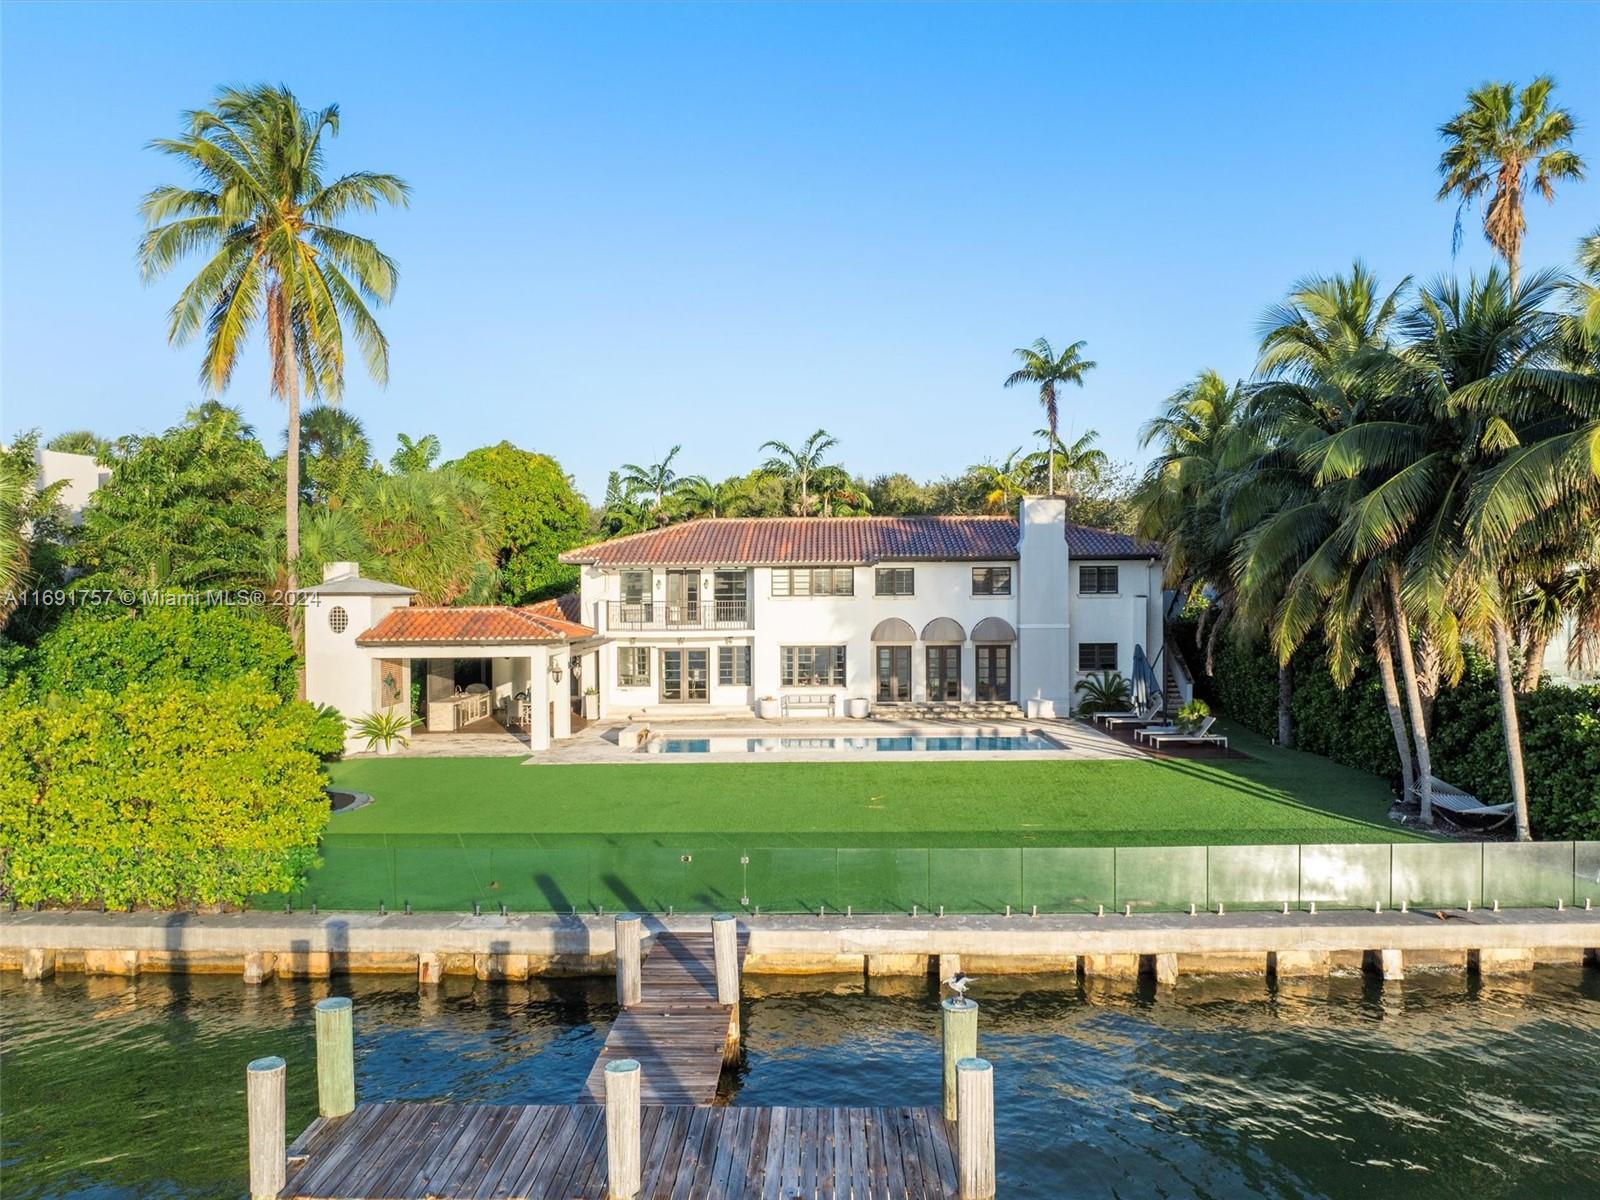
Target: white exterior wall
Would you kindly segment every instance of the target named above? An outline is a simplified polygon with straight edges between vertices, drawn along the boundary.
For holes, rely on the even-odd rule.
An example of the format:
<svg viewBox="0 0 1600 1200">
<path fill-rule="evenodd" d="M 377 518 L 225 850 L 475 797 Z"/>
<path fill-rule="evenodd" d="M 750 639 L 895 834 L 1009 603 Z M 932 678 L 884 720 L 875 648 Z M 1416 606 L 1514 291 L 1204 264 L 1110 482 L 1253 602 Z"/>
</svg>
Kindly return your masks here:
<svg viewBox="0 0 1600 1200">
<path fill-rule="evenodd" d="M 97 489 L 109 480 L 111 471 L 97 463 L 95 456 L 40 449 L 36 455 L 38 466 L 38 483 L 41 488 L 63 480 L 65 484 L 58 496 L 58 501 L 66 510 L 73 524 L 81 524 L 84 509 Z"/>
<path fill-rule="evenodd" d="M 393 610 L 410 605 L 406 596 L 331 595 L 309 597 L 303 612 L 305 633 L 306 697 L 311 703 L 331 705 L 348 719 L 356 719 L 373 711 L 378 697 L 377 660 L 385 658 L 408 659 L 409 653 L 370 650 L 356 645 L 356 638 Z M 336 607 L 345 613 L 345 628 L 337 633 L 329 622 Z M 401 694 L 409 697 L 409 680 Z"/>
<path fill-rule="evenodd" d="M 1078 646 L 1083 643 L 1115 643 L 1117 647 L 1117 669 L 1125 678 L 1131 674 L 1134 646 L 1143 646 L 1152 664 L 1163 644 L 1161 566 L 1142 560 L 1073 559 L 1070 568 L 1070 657 L 1072 686 L 1094 672 L 1079 670 Z M 1118 592 L 1114 595 L 1080 593 L 1080 567 L 1111 566 L 1118 567 Z"/>
</svg>

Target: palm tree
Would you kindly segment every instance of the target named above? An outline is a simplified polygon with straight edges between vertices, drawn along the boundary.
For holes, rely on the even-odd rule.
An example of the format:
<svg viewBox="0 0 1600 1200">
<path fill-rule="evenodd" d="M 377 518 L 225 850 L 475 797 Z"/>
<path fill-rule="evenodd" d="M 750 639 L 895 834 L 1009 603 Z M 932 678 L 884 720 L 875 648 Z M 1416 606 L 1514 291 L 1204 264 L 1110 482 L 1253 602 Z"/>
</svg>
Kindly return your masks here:
<svg viewBox="0 0 1600 1200">
<path fill-rule="evenodd" d="M 1373 487 L 1360 472 L 1341 477 L 1328 463 L 1348 460 L 1332 451 L 1347 439 L 1369 437 L 1391 413 L 1365 365 L 1389 346 L 1409 278 L 1385 294 L 1373 274 L 1357 261 L 1348 275 L 1305 279 L 1263 317 L 1258 372 L 1263 381 L 1252 394 L 1250 419 L 1284 458 L 1267 477 L 1277 499 L 1240 542 L 1235 571 L 1237 587 L 1248 605 L 1275 604 L 1269 625 L 1282 666 L 1319 622 L 1323 628 L 1330 669 L 1341 686 L 1353 679 L 1365 625 L 1370 619 L 1374 654 L 1400 765 L 1404 794 L 1419 794 L 1423 823 L 1431 823 L 1431 763 L 1424 696 L 1412 650 L 1410 622 L 1394 584 L 1393 554 L 1354 555 L 1352 522 L 1358 523 Z M 1405 708 L 1394 668 L 1398 656 L 1405 682 Z"/>
<path fill-rule="evenodd" d="M 820 503 L 821 515 L 854 516 L 865 515 L 872 510 L 872 502 L 864 485 L 858 484 L 843 468 L 836 465 L 825 465 L 819 469 L 811 479 Z"/>
<path fill-rule="evenodd" d="M 681 450 L 681 445 L 674 445 L 660 462 L 643 466 L 631 463 L 623 464 L 620 481 L 625 491 L 631 494 L 648 494 L 654 496 L 653 513 L 659 522 L 664 515 L 667 498 L 676 492 L 683 482 L 672 468 L 673 461 Z"/>
<path fill-rule="evenodd" d="M 4 629 L 21 602 L 21 593 L 47 571 L 41 571 L 45 548 L 60 538 L 65 527 L 58 494 L 66 487 L 65 479 L 41 488 L 37 486 L 37 430 L 19 435 L 10 446 L 0 446 L 0 630 Z"/>
<path fill-rule="evenodd" d="M 1021 497 L 1027 494 L 1034 477 L 1033 455 L 1023 456 L 1021 447 L 1017 447 L 998 464 L 990 461 L 975 465 L 968 472 L 977 482 L 982 494 L 985 510 L 996 514 L 1008 512 Z"/>
<path fill-rule="evenodd" d="M 1081 340 L 1069 345 L 1057 355 L 1047 339 L 1040 337 L 1030 347 L 1018 348 L 1013 352 L 1022 365 L 1005 379 L 1004 386 L 1008 388 L 1024 384 L 1037 384 L 1049 434 L 1047 446 L 1052 447 L 1057 443 L 1059 422 L 1058 399 L 1058 386 L 1069 383 L 1083 387 L 1085 374 L 1097 366 L 1095 362 L 1082 359 L 1081 354 L 1086 342 Z M 1054 458 L 1052 454 L 1047 471 L 1048 494 L 1054 497 Z"/>
<path fill-rule="evenodd" d="M 439 438 L 430 432 L 414 440 L 406 434 L 400 432 L 397 436 L 398 447 L 390 459 L 391 469 L 400 474 L 409 474 L 431 470 L 441 453 L 442 447 Z"/>
<path fill-rule="evenodd" d="M 714 518 L 728 515 L 729 510 L 743 499 L 747 493 L 744 481 L 737 477 L 716 483 L 703 476 L 692 476 L 680 479 L 678 495 L 680 502 L 688 509 L 696 514 Z"/>
<path fill-rule="evenodd" d="M 1035 430 L 1035 436 L 1041 439 L 1047 448 L 1029 456 L 1028 463 L 1031 476 L 1030 485 L 1036 488 L 1041 476 L 1047 484 L 1053 470 L 1059 469 L 1065 480 L 1065 491 L 1072 496 L 1075 478 L 1092 483 L 1099 480 L 1110 464 L 1109 456 L 1092 444 L 1098 439 L 1098 431 L 1090 429 L 1069 445 L 1047 428 Z"/>
<path fill-rule="evenodd" d="M 100 466 L 112 465 L 116 454 L 116 445 L 112 440 L 101 437 L 89 430 L 72 430 L 55 435 L 46 442 L 45 449 L 51 451 L 93 456 Z"/>
<path fill-rule="evenodd" d="M 397 266 L 371 241 L 342 229 L 336 222 L 353 211 L 407 203 L 408 186 L 394 175 L 362 171 L 324 181 L 324 137 L 339 133 L 338 106 L 308 112 L 286 87 L 220 88 L 210 107 L 187 114 L 184 133 L 152 142 L 152 148 L 175 158 L 195 176 L 193 184 L 160 186 L 145 196 L 140 209 L 148 228 L 138 247 L 142 273 L 147 281 L 163 275 L 193 253 L 208 256 L 169 312 L 168 341 L 179 346 L 205 330 L 200 380 L 210 394 L 225 391 L 251 329 L 260 325 L 267 344 L 271 390 L 287 404 L 286 555 L 294 587 L 293 565 L 299 554 L 300 390 L 336 402 L 343 390 L 345 328 L 354 338 L 375 381 L 387 382 L 388 347 L 369 305 L 389 303 L 397 283 Z"/>
<path fill-rule="evenodd" d="M 826 465 L 824 459 L 827 452 L 838 445 L 838 440 L 823 429 L 818 429 L 796 448 L 777 440 L 765 441 L 758 449 L 762 452 L 772 451 L 771 456 L 758 468 L 761 472 L 792 483 L 798 488 L 797 515 L 808 515 L 810 508 L 810 479 Z"/>
<path fill-rule="evenodd" d="M 1524 196 L 1529 184 L 1549 202 L 1553 202 L 1556 181 L 1581 181 L 1585 163 L 1569 146 L 1577 124 L 1569 112 L 1549 105 L 1554 80 L 1542 75 L 1516 94 L 1511 83 L 1487 83 L 1467 93 L 1466 107 L 1438 129 L 1447 144 L 1437 164 L 1442 180 L 1436 199 L 1459 198 L 1454 243 L 1460 245 L 1462 212 L 1475 201 L 1484 200 L 1483 229 L 1485 238 L 1508 265 L 1511 292 L 1517 291 L 1521 245 L 1526 228 Z"/>
<path fill-rule="evenodd" d="M 336 507 L 354 487 L 359 477 L 368 470 L 370 461 L 370 444 L 360 420 L 337 406 L 322 404 L 302 410 L 300 447 L 304 500 L 310 504 Z"/>
<path fill-rule="evenodd" d="M 1575 305 L 1575 313 L 1580 338 L 1591 352 L 1600 357 L 1600 227 L 1579 243 L 1578 266 L 1584 278 L 1576 279 L 1569 285 Z"/>
</svg>

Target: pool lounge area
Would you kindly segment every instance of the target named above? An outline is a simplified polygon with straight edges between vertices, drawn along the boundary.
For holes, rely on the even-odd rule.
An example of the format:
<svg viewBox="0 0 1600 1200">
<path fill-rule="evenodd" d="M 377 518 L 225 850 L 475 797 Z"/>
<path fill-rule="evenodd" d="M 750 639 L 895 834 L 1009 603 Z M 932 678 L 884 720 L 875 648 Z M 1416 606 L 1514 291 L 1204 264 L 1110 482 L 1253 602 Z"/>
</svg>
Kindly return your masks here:
<svg viewBox="0 0 1600 1200">
<path fill-rule="evenodd" d="M 678 734 L 659 734 L 651 736 L 640 751 L 649 754 L 775 754 L 807 752 L 887 754 L 959 753 L 990 752 L 1014 753 L 1062 751 L 1062 745 L 1038 731 L 999 734 L 958 732 L 931 734 L 784 736 L 686 736 Z"/>
</svg>

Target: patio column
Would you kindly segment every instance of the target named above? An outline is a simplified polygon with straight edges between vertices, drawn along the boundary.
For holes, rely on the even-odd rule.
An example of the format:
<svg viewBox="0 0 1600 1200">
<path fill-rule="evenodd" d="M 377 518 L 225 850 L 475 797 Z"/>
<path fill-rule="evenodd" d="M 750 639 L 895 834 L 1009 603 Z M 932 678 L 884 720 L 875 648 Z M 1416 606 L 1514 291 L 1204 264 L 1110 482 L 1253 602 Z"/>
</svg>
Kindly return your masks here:
<svg viewBox="0 0 1600 1200">
<path fill-rule="evenodd" d="M 549 749 L 551 738 L 550 709 L 551 687 L 548 664 L 549 656 L 547 651 L 540 649 L 530 655 L 529 691 L 530 701 L 530 718 L 528 732 L 531 750 L 539 751 Z"/>
<path fill-rule="evenodd" d="M 571 737 L 571 714 L 570 691 L 572 684 L 573 657 L 568 646 L 548 651 L 549 661 L 560 667 L 562 678 L 558 681 L 547 672 L 550 698 L 553 703 L 553 722 L 550 734 L 553 740 Z"/>
</svg>

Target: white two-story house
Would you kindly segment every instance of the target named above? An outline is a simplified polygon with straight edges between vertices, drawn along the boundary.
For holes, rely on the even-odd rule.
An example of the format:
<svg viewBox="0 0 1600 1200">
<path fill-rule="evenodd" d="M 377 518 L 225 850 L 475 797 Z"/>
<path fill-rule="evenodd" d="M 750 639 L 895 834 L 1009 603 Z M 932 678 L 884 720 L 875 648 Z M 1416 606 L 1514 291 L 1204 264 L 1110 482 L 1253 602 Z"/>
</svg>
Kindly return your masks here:
<svg viewBox="0 0 1600 1200">
<path fill-rule="evenodd" d="M 1078 681 L 1090 673 L 1131 671 L 1136 646 L 1153 662 L 1163 646 L 1162 562 L 1155 543 L 1068 523 L 1063 499 L 1029 498 L 1016 516 L 699 519 L 573 549 L 560 557 L 583 568 L 576 617 L 600 638 L 596 668 L 600 716 L 664 710 L 750 710 L 762 699 L 789 700 L 794 714 L 845 710 L 850 698 L 876 704 L 1017 704 L 1037 699 L 1065 714 Z"/>
</svg>

